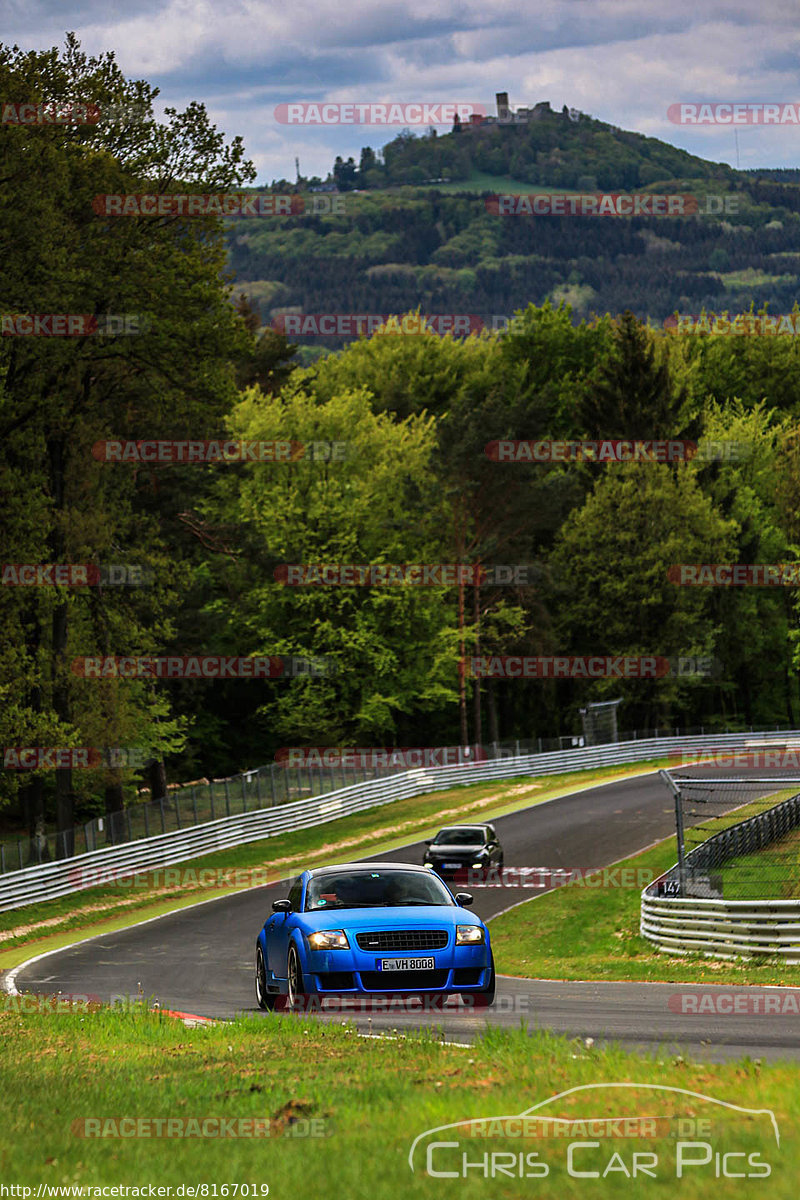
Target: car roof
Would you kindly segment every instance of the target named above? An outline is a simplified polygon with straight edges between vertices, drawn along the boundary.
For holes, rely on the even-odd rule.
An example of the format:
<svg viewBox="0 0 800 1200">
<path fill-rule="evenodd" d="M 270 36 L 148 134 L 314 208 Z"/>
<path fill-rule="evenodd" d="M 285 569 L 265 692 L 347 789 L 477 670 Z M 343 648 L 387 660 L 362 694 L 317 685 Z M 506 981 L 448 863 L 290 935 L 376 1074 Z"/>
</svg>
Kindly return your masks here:
<svg viewBox="0 0 800 1200">
<path fill-rule="evenodd" d="M 428 868 L 419 864 L 405 863 L 390 861 L 366 862 L 362 861 L 341 864 L 333 866 L 326 866 L 310 869 L 306 873 L 310 878 L 328 874 L 346 872 L 361 873 L 378 869 L 382 871 L 391 870 L 413 871 L 419 873 L 423 873 L 428 877 L 431 873 Z"/>
<path fill-rule="evenodd" d="M 464 828 L 465 829 L 477 829 L 486 830 L 489 826 L 486 824 L 462 823 L 456 823 L 442 827 L 441 827 L 440 832 L 446 829 Z"/>
</svg>

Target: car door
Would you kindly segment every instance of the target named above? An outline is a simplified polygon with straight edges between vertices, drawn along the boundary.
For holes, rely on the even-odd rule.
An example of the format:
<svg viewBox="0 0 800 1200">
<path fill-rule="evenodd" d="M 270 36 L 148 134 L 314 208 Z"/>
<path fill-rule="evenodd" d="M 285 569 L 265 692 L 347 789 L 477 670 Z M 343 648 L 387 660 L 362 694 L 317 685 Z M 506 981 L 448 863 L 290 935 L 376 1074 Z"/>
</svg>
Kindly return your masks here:
<svg viewBox="0 0 800 1200">
<path fill-rule="evenodd" d="M 297 880 L 290 890 L 288 896 L 292 911 L 273 913 L 267 922 L 265 930 L 267 949 L 267 970 L 275 979 L 286 980 L 288 973 L 287 968 L 289 936 L 296 920 L 296 914 L 301 911 L 303 885 L 301 880 Z"/>
</svg>

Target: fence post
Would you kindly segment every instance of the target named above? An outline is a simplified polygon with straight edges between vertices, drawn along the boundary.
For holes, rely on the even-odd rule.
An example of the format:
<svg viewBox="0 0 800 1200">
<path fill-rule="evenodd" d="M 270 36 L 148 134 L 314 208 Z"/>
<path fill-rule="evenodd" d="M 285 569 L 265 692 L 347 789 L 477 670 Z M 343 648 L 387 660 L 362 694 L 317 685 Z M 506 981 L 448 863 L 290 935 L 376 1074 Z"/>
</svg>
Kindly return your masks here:
<svg viewBox="0 0 800 1200">
<path fill-rule="evenodd" d="M 22 869 L 24 864 L 23 863 L 21 844 L 21 841 L 18 840 L 17 844 L 18 848 L 19 867 Z"/>
<path fill-rule="evenodd" d="M 182 827 L 180 817 L 179 799 L 179 795 L 176 791 L 175 796 L 176 824 L 179 831 Z"/>
<path fill-rule="evenodd" d="M 166 832 L 165 822 L 164 801 L 162 796 L 159 800 L 160 810 L 162 829 L 162 833 Z"/>
<path fill-rule="evenodd" d="M 5 873 L 6 869 L 5 864 L 5 848 L 4 844 L 0 843 L 0 873 Z"/>
<path fill-rule="evenodd" d="M 146 803 L 142 806 L 144 813 L 145 835 L 146 839 L 150 837 L 149 827 L 148 804 Z M 88 851 L 88 844 L 87 849 Z"/>
<path fill-rule="evenodd" d="M 231 815 L 230 810 L 230 801 L 229 784 L 227 778 L 224 782 L 225 797 L 226 803 L 226 813 L 229 817 Z M 212 783 L 213 786 L 213 780 Z"/>
<path fill-rule="evenodd" d="M 270 769 L 270 776 L 272 799 L 272 806 L 276 806 L 278 802 L 277 799 L 275 781 L 275 772 L 276 768 L 273 764 Z"/>
<path fill-rule="evenodd" d="M 677 851 L 678 851 L 679 891 L 680 896 L 685 896 L 686 864 L 684 848 L 684 832 L 683 817 L 680 792 L 667 771 L 662 769 L 659 773 L 660 778 L 664 781 L 673 793 L 675 802 Z"/>
<path fill-rule="evenodd" d="M 194 824 L 197 825 L 198 823 L 197 805 L 196 794 L 196 789 L 193 785 L 191 790 L 192 794 L 192 800 L 194 820 Z"/>
<path fill-rule="evenodd" d="M 261 774 L 260 769 L 256 772 L 257 807 L 259 809 L 263 808 L 261 792 Z"/>
<path fill-rule="evenodd" d="M 247 777 L 245 773 L 241 777 L 242 801 L 242 811 L 244 815 L 247 811 Z"/>
</svg>

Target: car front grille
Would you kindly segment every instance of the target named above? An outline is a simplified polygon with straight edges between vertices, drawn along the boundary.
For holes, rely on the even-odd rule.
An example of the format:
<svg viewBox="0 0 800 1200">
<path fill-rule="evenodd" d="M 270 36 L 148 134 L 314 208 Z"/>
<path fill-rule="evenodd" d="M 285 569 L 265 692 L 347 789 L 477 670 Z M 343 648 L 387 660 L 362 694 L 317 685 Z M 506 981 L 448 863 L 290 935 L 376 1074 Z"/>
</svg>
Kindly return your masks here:
<svg viewBox="0 0 800 1200">
<path fill-rule="evenodd" d="M 447 945 L 448 935 L 446 930 L 397 930 L 366 932 L 356 934 L 357 944 L 361 950 L 378 952 L 397 951 L 417 951 L 443 949 Z"/>
<path fill-rule="evenodd" d="M 405 972 L 397 971 L 388 972 L 372 971 L 361 971 L 360 975 L 363 987 L 367 990 L 373 990 L 385 993 L 392 990 L 415 991 L 440 988 L 445 986 L 449 974 L 448 970 L 437 969 L 426 971 L 409 971 Z"/>
</svg>

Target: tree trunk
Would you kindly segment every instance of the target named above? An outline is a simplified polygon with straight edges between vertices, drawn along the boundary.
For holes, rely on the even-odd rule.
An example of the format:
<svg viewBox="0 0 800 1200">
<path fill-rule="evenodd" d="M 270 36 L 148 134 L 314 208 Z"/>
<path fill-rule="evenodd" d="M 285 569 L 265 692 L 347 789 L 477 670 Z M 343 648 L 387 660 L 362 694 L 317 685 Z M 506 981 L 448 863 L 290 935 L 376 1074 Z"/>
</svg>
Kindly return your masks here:
<svg viewBox="0 0 800 1200">
<path fill-rule="evenodd" d="M 37 778 L 21 790 L 22 805 L 28 836 L 30 840 L 28 861 L 33 864 L 50 861 L 50 855 L 46 837 L 44 794 L 43 782 L 42 778 Z"/>
<path fill-rule="evenodd" d="M 22 814 L 30 841 L 29 848 L 29 862 L 38 863 L 51 860 L 46 838 L 45 805 L 43 779 L 39 777 L 23 788 L 20 794 Z M 29 655 L 33 661 L 40 647 L 41 629 L 36 608 L 35 601 L 31 601 L 24 622 L 26 630 L 26 647 Z M 42 702 L 41 686 L 34 684 L 28 694 L 28 703 L 33 712 L 40 713 Z"/>
<path fill-rule="evenodd" d="M 460 742 L 462 746 L 467 746 L 469 742 L 467 714 L 466 679 L 467 666 L 465 654 L 464 629 L 464 583 L 458 582 L 458 616 L 459 638 L 459 702 L 460 724 Z"/>
<path fill-rule="evenodd" d="M 71 716 L 66 656 L 68 640 L 68 604 L 64 601 L 54 608 L 52 624 L 52 648 L 53 710 L 60 721 L 69 722 Z M 63 436 L 53 436 L 48 441 L 51 490 L 56 516 L 50 537 L 53 559 L 57 563 L 63 561 L 65 542 L 60 516 L 64 509 L 65 444 Z M 71 857 L 74 853 L 74 803 L 71 768 L 57 768 L 55 774 L 56 819 L 58 834 L 56 849 L 56 856 Z"/>
<path fill-rule="evenodd" d="M 474 723 L 474 739 L 477 746 L 482 746 L 481 678 L 479 674 L 475 676 L 473 687 Z M 475 633 L 475 657 L 480 658 L 480 613 L 479 586 L 476 582 L 473 587 L 473 618 Z"/>
<path fill-rule="evenodd" d="M 497 701 L 495 687 L 497 681 L 490 677 L 487 681 L 487 702 L 489 726 L 489 739 L 494 744 L 499 744 L 499 731 L 497 705 Z"/>
<path fill-rule="evenodd" d="M 123 814 L 124 810 L 124 796 L 121 771 L 113 770 L 114 779 L 105 785 L 105 809 L 107 828 L 107 841 L 113 844 L 124 840 Z"/>
<path fill-rule="evenodd" d="M 162 798 L 167 799 L 167 786 L 165 765 L 163 761 L 155 760 L 148 765 L 148 780 L 151 791 L 151 800 L 156 802 Z"/>
</svg>

